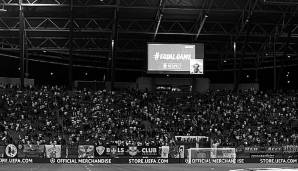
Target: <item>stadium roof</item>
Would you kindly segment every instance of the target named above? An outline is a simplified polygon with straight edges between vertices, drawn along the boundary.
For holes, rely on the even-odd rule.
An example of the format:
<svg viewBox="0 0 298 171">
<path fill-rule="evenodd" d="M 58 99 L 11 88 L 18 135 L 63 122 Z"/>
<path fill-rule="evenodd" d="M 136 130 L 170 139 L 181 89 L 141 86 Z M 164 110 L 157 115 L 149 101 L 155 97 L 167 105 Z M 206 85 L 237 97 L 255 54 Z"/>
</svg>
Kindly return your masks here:
<svg viewBox="0 0 298 171">
<path fill-rule="evenodd" d="M 72 43 L 74 65 L 90 68 L 108 69 L 111 55 L 111 41 L 115 38 L 116 51 L 114 63 L 116 70 L 137 71 L 146 72 L 147 42 L 205 43 L 205 61 L 206 71 L 225 71 L 233 70 L 233 41 L 237 42 L 237 52 L 236 67 L 245 70 L 272 68 L 274 64 L 274 53 L 276 57 L 276 67 L 298 66 L 297 52 L 298 28 L 296 11 L 298 6 L 298 1 L 294 0 L 279 1 L 273 0 L 148 0 L 22 0 L 22 6 L 24 10 L 25 34 L 25 45 L 30 60 L 44 62 L 67 65 L 70 48 Z M 2 56 L 17 58 L 19 46 L 19 0 L 1 0 L 0 5 L 4 10 L 0 10 L 0 43 Z M 72 36 L 73 43 L 69 40 Z"/>
</svg>

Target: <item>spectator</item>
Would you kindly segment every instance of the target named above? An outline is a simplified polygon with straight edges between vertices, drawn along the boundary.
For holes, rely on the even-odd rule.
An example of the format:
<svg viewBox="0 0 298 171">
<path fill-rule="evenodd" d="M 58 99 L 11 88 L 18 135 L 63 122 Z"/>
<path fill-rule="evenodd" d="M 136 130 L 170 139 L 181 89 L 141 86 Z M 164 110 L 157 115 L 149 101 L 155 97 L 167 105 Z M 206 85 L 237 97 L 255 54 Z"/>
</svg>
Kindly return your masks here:
<svg viewBox="0 0 298 171">
<path fill-rule="evenodd" d="M 221 140 L 220 146 L 245 146 L 262 145 L 297 144 L 295 130 L 290 127 L 291 123 L 297 120 L 297 93 L 288 94 L 284 93 L 268 93 L 253 91 L 242 91 L 237 94 L 226 91 L 211 91 L 205 94 L 200 94 L 192 96 L 180 97 L 170 93 L 160 93 L 154 94 L 150 92 L 143 93 L 138 91 L 131 90 L 124 92 L 109 92 L 104 90 L 93 92 L 87 90 L 68 92 L 58 86 L 52 87 L 44 86 L 38 89 L 31 88 L 23 91 L 19 91 L 13 88 L 1 88 L 0 113 L 1 118 L 0 125 L 0 145 L 11 143 L 36 144 L 108 144 L 129 145 L 133 144 L 144 145 L 162 145 L 172 143 L 174 135 L 198 135 L 214 137 Z"/>
</svg>

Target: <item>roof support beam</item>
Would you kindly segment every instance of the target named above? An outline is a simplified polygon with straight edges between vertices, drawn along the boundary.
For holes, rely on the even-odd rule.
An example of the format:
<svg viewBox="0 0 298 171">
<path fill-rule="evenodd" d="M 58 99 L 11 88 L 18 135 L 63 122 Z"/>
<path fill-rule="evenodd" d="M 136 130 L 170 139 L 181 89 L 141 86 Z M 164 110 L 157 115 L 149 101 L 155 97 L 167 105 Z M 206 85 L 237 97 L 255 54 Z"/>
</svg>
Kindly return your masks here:
<svg viewBox="0 0 298 171">
<path fill-rule="evenodd" d="M 203 17 L 202 21 L 201 22 L 197 33 L 195 37 L 195 41 L 197 41 L 199 36 L 206 21 L 208 17 L 208 16 L 206 13 Z"/>
<path fill-rule="evenodd" d="M 266 4 L 277 5 L 288 5 L 286 6 L 298 5 L 298 1 L 294 2 L 295 1 L 291 1 L 287 0 L 289 1 L 283 0 L 264 0 L 265 5 Z"/>
<path fill-rule="evenodd" d="M 202 5 L 204 9 L 206 7 L 207 10 L 201 11 L 200 12 L 199 16 L 197 20 L 198 23 L 201 19 L 200 25 L 197 32 L 195 36 L 195 41 L 197 41 L 200 34 L 208 17 L 208 15 L 209 11 L 213 4 L 213 1 L 215 0 L 206 0 L 202 1 L 203 3 L 203 5 Z"/>
<path fill-rule="evenodd" d="M 51 60 L 30 58 L 27 60 L 43 63 L 47 63 L 59 65 L 68 66 L 68 64 L 67 63 L 59 62 L 55 62 Z M 243 70 L 247 71 L 260 70 L 271 69 L 274 67 L 271 65 L 267 66 L 265 66 L 251 67 L 243 68 Z M 75 64 L 72 66 L 76 67 L 91 68 L 93 68 L 106 70 L 109 68 L 90 65 L 81 65 Z M 128 71 L 145 72 L 143 71 L 145 70 L 141 69 L 125 68 L 115 67 L 115 70 L 120 71 Z M 281 65 L 276 65 L 276 68 L 287 67 L 297 67 L 298 65 L 298 63 L 293 63 L 289 64 Z M 218 72 L 229 71 L 233 71 L 233 69 L 225 69 L 223 68 L 222 70 L 214 69 L 206 69 L 206 72 Z M 3 53 L 0 53 L 0 55 L 11 58 L 17 59 L 21 58 L 17 55 L 16 56 Z"/>
<path fill-rule="evenodd" d="M 159 3 L 159 7 L 157 12 L 156 15 L 157 25 L 156 23 L 155 31 L 153 37 L 153 41 L 155 41 L 160 25 L 161 21 L 163 17 L 163 12 L 165 5 L 166 0 L 160 0 Z"/>
</svg>

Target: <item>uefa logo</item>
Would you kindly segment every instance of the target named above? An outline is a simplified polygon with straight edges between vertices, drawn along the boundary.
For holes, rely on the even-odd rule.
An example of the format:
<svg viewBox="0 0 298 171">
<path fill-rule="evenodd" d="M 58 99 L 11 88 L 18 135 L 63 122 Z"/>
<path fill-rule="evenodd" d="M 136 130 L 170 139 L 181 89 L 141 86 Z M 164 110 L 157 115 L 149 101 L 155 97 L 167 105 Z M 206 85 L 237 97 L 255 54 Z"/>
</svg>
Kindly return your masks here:
<svg viewBox="0 0 298 171">
<path fill-rule="evenodd" d="M 50 161 L 51 164 L 54 164 L 56 162 L 55 159 L 56 158 L 51 158 Z"/>
<path fill-rule="evenodd" d="M 7 146 L 5 150 L 5 154 L 6 152 L 7 157 L 11 157 L 12 158 L 16 156 L 17 154 L 17 148 L 14 144 L 11 144 L 7 145 Z"/>
</svg>

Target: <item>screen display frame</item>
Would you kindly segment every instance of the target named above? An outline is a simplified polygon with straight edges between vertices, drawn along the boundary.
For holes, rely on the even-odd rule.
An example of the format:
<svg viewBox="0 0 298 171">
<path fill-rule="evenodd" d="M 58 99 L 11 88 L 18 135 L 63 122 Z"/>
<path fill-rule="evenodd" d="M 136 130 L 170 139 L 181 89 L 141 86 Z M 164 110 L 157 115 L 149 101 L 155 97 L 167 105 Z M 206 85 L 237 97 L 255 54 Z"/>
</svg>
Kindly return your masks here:
<svg viewBox="0 0 298 171">
<path fill-rule="evenodd" d="M 146 70 L 147 74 L 169 74 L 186 75 L 203 75 L 204 73 L 204 44 L 202 43 L 171 43 L 153 42 L 148 42 L 147 45 L 147 55 L 146 66 Z M 190 71 L 182 71 L 160 70 L 154 70 L 149 68 L 149 46 L 152 45 L 188 45 L 195 46 L 195 58 L 191 58 L 194 59 L 202 59 L 203 63 L 202 69 L 203 67 L 203 72 L 198 74 L 199 73 L 193 74 L 191 74 Z"/>
</svg>

